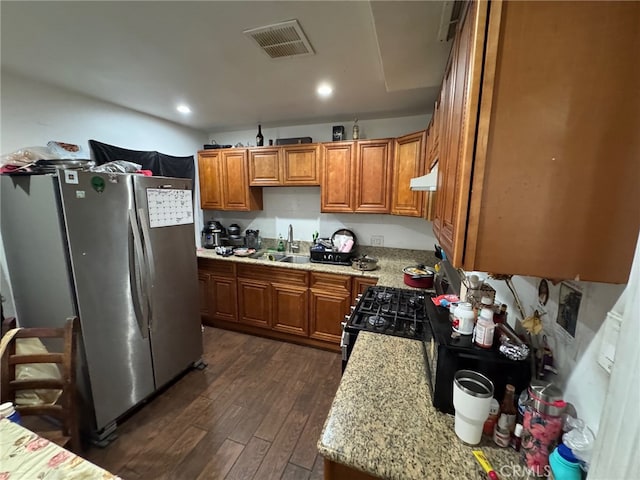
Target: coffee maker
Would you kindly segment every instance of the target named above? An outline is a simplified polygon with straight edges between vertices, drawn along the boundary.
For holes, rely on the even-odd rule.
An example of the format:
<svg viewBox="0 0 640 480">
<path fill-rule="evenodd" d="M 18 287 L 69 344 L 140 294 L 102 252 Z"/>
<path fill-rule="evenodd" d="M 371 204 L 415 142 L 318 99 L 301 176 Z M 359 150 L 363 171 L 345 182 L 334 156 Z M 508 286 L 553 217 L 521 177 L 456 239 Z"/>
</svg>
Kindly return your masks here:
<svg viewBox="0 0 640 480">
<path fill-rule="evenodd" d="M 211 220 L 213 221 L 208 221 L 202 231 L 202 244 L 203 248 L 213 249 L 217 246 L 221 246 L 226 233 L 225 229 L 220 222 Z"/>
</svg>

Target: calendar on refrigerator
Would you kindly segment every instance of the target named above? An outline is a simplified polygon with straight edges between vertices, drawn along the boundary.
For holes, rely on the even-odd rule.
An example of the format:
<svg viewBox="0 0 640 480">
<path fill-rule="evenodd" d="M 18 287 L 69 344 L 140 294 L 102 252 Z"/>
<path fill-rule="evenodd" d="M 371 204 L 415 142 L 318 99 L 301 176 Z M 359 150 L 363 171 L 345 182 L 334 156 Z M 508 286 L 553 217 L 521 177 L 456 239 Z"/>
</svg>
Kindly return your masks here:
<svg viewBox="0 0 640 480">
<path fill-rule="evenodd" d="M 147 198 L 150 227 L 155 228 L 193 223 L 193 213 L 192 194 L 191 190 L 173 189 L 161 189 L 149 188 L 147 191 Z"/>
</svg>

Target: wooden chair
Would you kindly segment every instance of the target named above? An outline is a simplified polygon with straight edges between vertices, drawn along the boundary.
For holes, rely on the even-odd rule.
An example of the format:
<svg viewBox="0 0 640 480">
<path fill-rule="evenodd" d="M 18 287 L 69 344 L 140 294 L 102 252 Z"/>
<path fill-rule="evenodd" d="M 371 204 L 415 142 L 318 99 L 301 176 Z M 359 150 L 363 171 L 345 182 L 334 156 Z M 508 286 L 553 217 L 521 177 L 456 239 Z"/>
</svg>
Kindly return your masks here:
<svg viewBox="0 0 640 480">
<path fill-rule="evenodd" d="M 56 404 L 51 405 L 15 406 L 25 422 L 27 416 L 51 417 L 59 422 L 40 421 L 36 432 L 41 436 L 63 447 L 68 446 L 77 453 L 81 451 L 76 405 L 75 363 L 76 359 L 76 338 L 78 326 L 78 317 L 67 318 L 64 328 L 21 328 L 9 332 L 3 339 L 4 348 L 0 361 L 1 384 L 0 397 L 2 402 L 12 401 L 16 405 L 16 392 L 23 390 L 63 390 Z M 49 353 L 41 354 L 16 355 L 16 340 L 27 338 L 52 339 L 62 339 L 62 351 L 52 352 L 48 345 Z M 16 365 L 52 363 L 57 365 L 61 374 L 61 379 L 32 379 L 16 380 Z M 40 424 L 53 429 L 40 431 Z"/>
</svg>

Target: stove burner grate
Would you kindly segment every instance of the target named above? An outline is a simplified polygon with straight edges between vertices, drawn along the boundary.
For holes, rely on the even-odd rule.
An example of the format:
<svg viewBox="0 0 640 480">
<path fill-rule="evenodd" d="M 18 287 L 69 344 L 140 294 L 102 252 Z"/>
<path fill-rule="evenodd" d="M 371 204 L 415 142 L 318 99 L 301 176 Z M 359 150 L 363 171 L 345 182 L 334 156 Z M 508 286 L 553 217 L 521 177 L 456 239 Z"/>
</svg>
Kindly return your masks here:
<svg viewBox="0 0 640 480">
<path fill-rule="evenodd" d="M 375 300 L 379 302 L 380 303 L 386 303 L 390 301 L 394 295 L 390 292 L 382 291 L 381 292 L 377 292 L 375 295 Z"/>
<path fill-rule="evenodd" d="M 376 327 L 383 327 L 387 322 L 385 318 L 379 315 L 370 315 L 367 320 L 370 325 Z"/>
</svg>

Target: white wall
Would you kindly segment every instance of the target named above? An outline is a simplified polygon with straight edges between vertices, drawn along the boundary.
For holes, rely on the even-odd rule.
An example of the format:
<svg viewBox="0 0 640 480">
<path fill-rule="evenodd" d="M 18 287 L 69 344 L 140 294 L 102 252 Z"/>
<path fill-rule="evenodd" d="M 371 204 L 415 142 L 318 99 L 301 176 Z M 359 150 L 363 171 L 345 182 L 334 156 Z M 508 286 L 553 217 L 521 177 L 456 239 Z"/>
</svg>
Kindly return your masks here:
<svg viewBox="0 0 640 480">
<path fill-rule="evenodd" d="M 318 231 L 321 237 L 330 237 L 339 228 L 348 228 L 354 232 L 360 245 L 370 245 L 371 235 L 384 235 L 384 247 L 390 247 L 423 250 L 432 250 L 435 242 L 432 231 L 432 224 L 422 219 L 389 215 L 371 214 L 328 214 L 320 213 L 320 187 L 264 187 L 263 192 L 263 210 L 259 212 L 234 212 L 204 211 L 204 221 L 219 219 L 226 228 L 233 223 L 239 224 L 242 229 L 259 229 L 262 237 L 269 238 L 277 238 L 280 233 L 286 240 L 289 223 L 294 227 L 294 240 L 312 241 L 313 232 Z"/>
<path fill-rule="evenodd" d="M 215 219 L 227 226 L 232 223 L 238 223 L 242 229 L 259 229 L 263 237 L 276 239 L 279 234 L 286 238 L 289 223 L 293 225 L 295 240 L 311 241 L 313 232 L 318 231 L 321 237 L 329 237 L 339 228 L 347 228 L 354 231 L 360 245 L 371 245 L 371 235 L 384 235 L 384 247 L 432 250 L 435 240 L 432 231 L 432 224 L 422 219 L 389 215 L 367 214 L 320 214 L 320 187 L 264 187 L 263 191 L 264 209 L 260 212 L 230 212 L 204 211 L 204 221 Z M 425 129 L 432 115 L 418 115 L 383 119 L 358 121 L 361 138 L 392 138 Z M 266 145 L 269 139 L 285 138 L 310 136 L 314 142 L 327 142 L 332 140 L 332 125 L 345 125 L 346 139 L 351 139 L 353 122 L 335 122 L 330 123 L 282 127 L 270 129 L 263 126 L 262 130 Z M 257 130 L 210 133 L 210 139 L 220 144 L 232 144 L 254 145 Z"/>
<path fill-rule="evenodd" d="M 7 154 L 19 149 L 32 146 L 45 146 L 48 141 L 53 140 L 80 145 L 89 151 L 87 140 L 91 139 L 133 150 L 156 150 L 169 155 L 182 156 L 194 155 L 208 139 L 205 133 L 124 108 L 83 96 L 52 86 L 9 73 L 3 70 L 1 77 L 0 106 L 0 154 Z M 4 303 L 5 315 L 15 314 L 6 272 L 6 262 L 0 235 L 0 292 L 8 300 Z M 200 216 L 196 214 L 197 222 L 194 227 L 197 233 L 201 230 Z"/>
<path fill-rule="evenodd" d="M 537 340 L 542 340 L 542 335 L 546 335 L 548 343 L 554 354 L 555 365 L 558 370 L 558 375 L 552 375 L 545 379 L 551 381 L 563 389 L 566 400 L 575 405 L 579 416 L 588 424 L 593 431 L 597 433 L 610 377 L 596 361 L 604 331 L 602 327 L 607 313 L 614 305 L 622 293 L 626 285 L 609 284 L 589 282 L 569 282 L 582 292 L 575 337 L 573 340 L 556 325 L 560 295 L 560 284 L 554 285 L 549 279 L 549 300 L 544 307 L 538 301 L 538 292 L 539 278 L 514 276 L 512 282 L 527 316 L 531 315 L 536 308 L 540 312 L 546 312 L 542 319 L 544 329 Z M 509 323 L 513 326 L 516 318 L 521 319 L 515 304 L 513 296 L 504 281 L 486 279 L 495 288 L 498 301 L 508 305 Z M 486 278 L 487 274 L 477 273 Z"/>
<path fill-rule="evenodd" d="M 80 145 L 88 149 L 88 140 L 92 139 L 133 150 L 155 150 L 166 154 L 178 156 L 194 155 L 207 140 L 208 134 L 138 112 L 80 95 L 52 86 L 9 73 L 3 70 L 1 78 L 0 105 L 1 122 L 0 131 L 0 154 L 6 154 L 27 146 L 45 146 L 48 141 L 53 140 Z"/>
<path fill-rule="evenodd" d="M 371 139 L 396 137 L 426 129 L 431 118 L 431 114 L 358 121 L 360 135 L 360 139 Z M 262 131 L 264 139 L 264 145 L 268 145 L 268 140 L 273 139 L 275 144 L 277 138 L 311 137 L 313 142 L 327 142 L 332 141 L 332 129 L 334 125 L 343 125 L 345 129 L 345 140 L 352 140 L 352 133 L 353 121 L 343 122 L 337 121 L 332 123 L 288 126 L 272 128 L 262 124 Z M 209 141 L 215 140 L 218 144 L 228 144 L 235 145 L 240 142 L 244 146 L 256 146 L 257 124 L 255 129 L 229 132 L 213 132 L 209 134 Z"/>
</svg>

